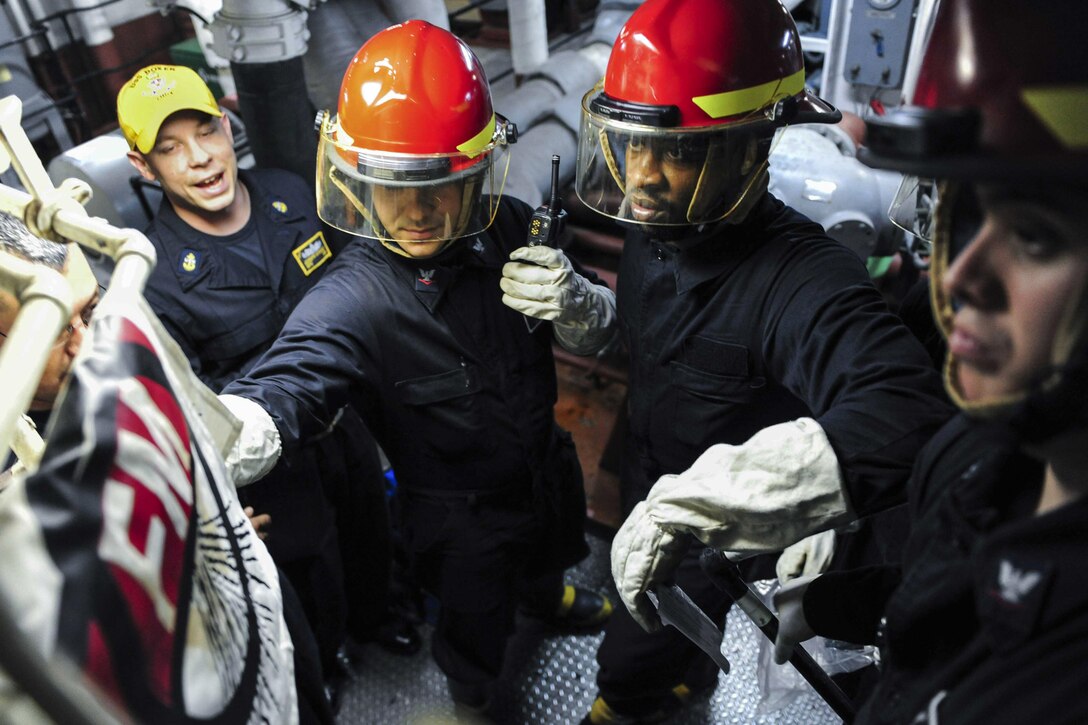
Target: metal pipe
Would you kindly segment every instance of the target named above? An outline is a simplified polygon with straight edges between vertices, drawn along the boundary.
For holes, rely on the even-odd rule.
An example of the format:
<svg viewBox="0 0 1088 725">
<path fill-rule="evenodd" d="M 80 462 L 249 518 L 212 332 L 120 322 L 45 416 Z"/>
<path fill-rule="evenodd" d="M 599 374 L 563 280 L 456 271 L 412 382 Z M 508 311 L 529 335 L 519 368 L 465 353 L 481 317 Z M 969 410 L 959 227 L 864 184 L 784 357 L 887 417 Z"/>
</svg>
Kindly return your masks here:
<svg viewBox="0 0 1088 725">
<path fill-rule="evenodd" d="M 244 120 L 255 163 L 259 167 L 274 167 L 292 171 L 314 185 L 315 163 L 317 151 L 317 140 L 313 125 L 315 111 L 308 95 L 301 56 L 271 63 L 230 63 L 238 91 L 239 109 Z"/>
<path fill-rule="evenodd" d="M 384 0 L 381 4 L 386 14 L 396 23 L 404 22 L 410 19 L 422 19 L 438 27 L 448 30 L 450 29 L 450 14 L 448 14 L 443 0 L 398 0 L 394 2 L 390 0 Z"/>
<path fill-rule="evenodd" d="M 304 69 L 309 96 L 316 108 L 336 112 L 341 81 L 349 62 L 364 42 L 376 33 L 394 23 L 392 17 L 374 0 L 328 0 L 308 15 L 307 23 L 310 36 L 320 39 L 320 43 L 311 44 L 304 56 Z"/>
<path fill-rule="evenodd" d="M 514 72 L 517 77 L 523 76 L 539 67 L 548 59 L 548 36 L 544 0 L 521 0 L 513 3 L 507 3 L 509 25 L 511 58 Z"/>
<path fill-rule="evenodd" d="M 546 201 L 551 177 L 551 158 L 554 153 L 561 157 L 560 179 L 570 179 L 573 175 L 577 145 L 576 135 L 558 121 L 549 121 L 533 127 L 531 143 L 526 145 L 522 137 L 514 147 L 511 162 L 503 192 L 534 206 Z"/>
<path fill-rule="evenodd" d="M 0 380 L 5 380 L 5 394 L 4 405 L 0 407 L 0 452 L 9 450 L 18 418 L 26 411 L 32 400 L 53 345 L 70 315 L 72 304 L 72 295 L 68 283 L 58 271 L 20 259 L 8 254 L 0 253 L 0 288 L 15 296 L 20 304 L 20 311 L 0 350 Z"/>
<path fill-rule="evenodd" d="M 110 4 L 110 0 L 103 3 L 97 3 L 92 0 L 70 0 L 72 4 L 72 10 L 78 17 L 82 37 L 87 46 L 93 46 L 101 45 L 113 41 L 114 35 L 106 14 L 102 9 L 103 6 Z"/>
<path fill-rule="evenodd" d="M 43 25 L 32 23 L 33 17 L 33 12 L 27 5 L 25 0 L 16 0 L 7 4 L 13 24 L 15 28 L 18 42 L 25 41 L 24 49 L 28 58 L 34 58 L 46 52 L 49 48 L 48 31 Z"/>
</svg>

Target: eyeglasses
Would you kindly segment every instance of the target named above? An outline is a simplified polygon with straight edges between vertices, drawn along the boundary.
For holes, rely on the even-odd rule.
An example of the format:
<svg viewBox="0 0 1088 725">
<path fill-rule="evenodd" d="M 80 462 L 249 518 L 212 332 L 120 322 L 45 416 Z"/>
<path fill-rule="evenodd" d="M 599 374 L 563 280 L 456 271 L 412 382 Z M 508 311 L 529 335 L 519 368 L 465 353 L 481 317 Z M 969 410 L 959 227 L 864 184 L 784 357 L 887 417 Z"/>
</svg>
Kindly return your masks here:
<svg viewBox="0 0 1088 725">
<path fill-rule="evenodd" d="M 96 300 L 82 308 L 78 317 L 73 318 L 84 329 L 88 328 L 98 303 Z M 54 347 L 59 347 L 66 346 L 70 341 L 76 330 L 76 326 L 71 320 L 62 330 L 54 344 Z M 8 337 L 8 333 L 0 332 L 0 337 Z"/>
</svg>

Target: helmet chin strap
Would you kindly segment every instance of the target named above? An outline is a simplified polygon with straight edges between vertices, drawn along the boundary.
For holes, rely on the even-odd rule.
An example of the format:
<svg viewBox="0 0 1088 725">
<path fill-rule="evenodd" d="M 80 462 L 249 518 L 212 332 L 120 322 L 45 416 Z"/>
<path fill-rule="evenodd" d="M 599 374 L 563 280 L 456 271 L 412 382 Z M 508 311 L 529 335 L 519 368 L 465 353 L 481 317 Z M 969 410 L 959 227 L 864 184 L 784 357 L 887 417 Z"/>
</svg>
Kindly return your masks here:
<svg viewBox="0 0 1088 725">
<path fill-rule="evenodd" d="M 620 171 L 618 163 L 613 152 L 608 134 L 603 126 L 598 129 L 598 144 L 610 173 L 621 193 L 626 196 L 626 185 L 624 176 Z"/>
<path fill-rule="evenodd" d="M 430 259 L 438 255 L 446 249 L 455 239 L 448 239 L 432 253 L 426 256 L 418 257 L 410 254 L 398 243 L 394 240 L 390 239 L 383 234 L 379 234 L 378 239 L 383 246 L 402 257 L 410 259 Z"/>
<path fill-rule="evenodd" d="M 727 220 L 733 223 L 739 223 L 744 220 L 767 190 L 769 183 L 769 159 L 764 159 L 761 163 L 760 167 L 751 177 L 745 187 L 737 198 L 732 207 L 713 222 Z"/>
<path fill-rule="evenodd" d="M 688 246 L 687 242 L 697 243 L 704 238 L 699 235 L 707 228 L 721 223 L 738 224 L 743 221 L 763 196 L 766 191 L 768 179 L 766 169 L 761 169 L 747 186 L 732 207 L 725 213 L 713 219 L 695 223 L 670 225 L 650 224 L 642 224 L 627 220 L 620 220 L 621 224 L 630 224 L 637 227 L 645 234 L 660 241 L 674 244 L 680 247 Z"/>
</svg>

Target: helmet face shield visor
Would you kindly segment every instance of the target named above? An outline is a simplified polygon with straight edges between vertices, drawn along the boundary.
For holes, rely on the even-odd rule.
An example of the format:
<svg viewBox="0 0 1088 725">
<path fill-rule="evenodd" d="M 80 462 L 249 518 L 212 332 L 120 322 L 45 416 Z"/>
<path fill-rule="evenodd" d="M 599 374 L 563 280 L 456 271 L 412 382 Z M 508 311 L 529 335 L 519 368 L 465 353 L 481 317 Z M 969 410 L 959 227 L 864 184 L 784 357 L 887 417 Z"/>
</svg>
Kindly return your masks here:
<svg viewBox="0 0 1088 725">
<path fill-rule="evenodd" d="M 317 158 L 317 211 L 323 221 L 350 234 L 371 238 L 403 248 L 409 245 L 430 245 L 438 249 L 434 244 L 478 233 L 489 226 L 496 212 L 509 159 L 499 129 L 494 140 L 481 150 L 472 153 L 408 154 L 362 148 L 337 140 L 335 122 L 327 123 L 320 137 Z M 483 208 L 485 195 L 489 203 Z"/>
<path fill-rule="evenodd" d="M 948 269 L 979 232 L 983 221 L 983 213 L 973 184 L 949 181 L 941 181 L 934 186 L 934 198 L 940 197 L 940 205 L 935 205 L 932 215 L 931 293 L 935 318 L 946 338 L 951 331 L 952 320 L 957 308 L 956 302 L 945 294 L 944 285 Z"/>
<path fill-rule="evenodd" d="M 905 176 L 900 184 L 896 194 L 888 209 L 889 220 L 897 227 L 906 232 L 907 246 L 919 268 L 928 268 L 933 239 L 933 221 L 938 198 L 938 186 L 934 179 L 915 176 Z"/>
<path fill-rule="evenodd" d="M 619 121 L 594 112 L 584 99 L 576 173 L 576 192 L 584 203 L 602 214 L 621 221 L 647 225 L 676 226 L 707 223 L 726 218 L 739 204 L 766 166 L 766 145 L 761 141 L 770 135 L 769 126 L 760 123 L 694 128 L 657 127 Z"/>
</svg>

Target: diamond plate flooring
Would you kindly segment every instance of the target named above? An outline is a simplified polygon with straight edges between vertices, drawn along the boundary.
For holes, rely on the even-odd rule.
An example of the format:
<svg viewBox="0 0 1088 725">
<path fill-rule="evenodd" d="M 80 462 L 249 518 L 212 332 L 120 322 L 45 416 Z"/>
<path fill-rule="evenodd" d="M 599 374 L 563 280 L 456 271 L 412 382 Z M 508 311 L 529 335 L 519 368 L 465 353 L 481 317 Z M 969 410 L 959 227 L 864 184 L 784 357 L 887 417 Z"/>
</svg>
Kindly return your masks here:
<svg viewBox="0 0 1088 725">
<path fill-rule="evenodd" d="M 587 713 L 595 695 L 596 650 L 604 634 L 560 635 L 531 620 L 520 620 L 518 632 L 509 647 L 506 668 L 495 702 L 496 717 L 501 725 L 575 725 Z M 444 676 L 433 662 L 427 645 L 415 657 L 394 656 L 374 645 L 363 646 L 364 661 L 345 690 L 337 725 L 432 725 L 458 722 L 446 692 Z M 761 698 L 757 669 L 762 634 L 735 607 L 728 617 L 725 640 L 732 671 L 719 677 L 719 685 L 710 696 L 695 700 L 669 721 L 669 725 L 792 723 L 811 725 L 842 722 L 812 690 L 801 691 L 785 706 L 770 712 Z M 568 582 L 609 591 L 618 605 L 609 572 L 607 540 L 588 535 L 592 554 L 568 573 Z M 431 628 L 425 625 L 422 632 L 429 643 Z M 779 674 L 798 679 L 791 671 Z"/>
</svg>

